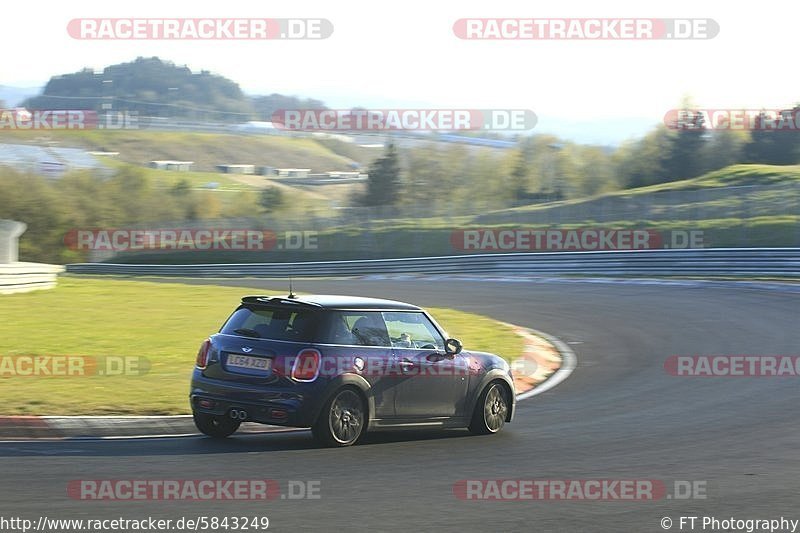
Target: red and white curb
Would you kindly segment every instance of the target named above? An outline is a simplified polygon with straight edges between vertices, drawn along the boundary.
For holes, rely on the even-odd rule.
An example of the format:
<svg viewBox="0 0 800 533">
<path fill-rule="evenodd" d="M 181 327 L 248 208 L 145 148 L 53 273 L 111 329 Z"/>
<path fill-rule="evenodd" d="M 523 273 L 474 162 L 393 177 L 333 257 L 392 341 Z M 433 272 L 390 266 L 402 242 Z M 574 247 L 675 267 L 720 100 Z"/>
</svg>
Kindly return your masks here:
<svg viewBox="0 0 800 533">
<path fill-rule="evenodd" d="M 517 394 L 517 400 L 521 401 L 543 393 L 549 391 L 568 378 L 577 366 L 577 357 L 573 350 L 564 342 L 558 338 L 540 331 L 528 328 L 529 334 L 534 335 L 548 342 L 558 353 L 560 364 L 553 369 L 552 373 L 549 372 L 545 380 L 537 384 L 532 388 Z M 545 360 L 552 363 L 552 359 L 548 359 L 545 354 Z"/>
</svg>

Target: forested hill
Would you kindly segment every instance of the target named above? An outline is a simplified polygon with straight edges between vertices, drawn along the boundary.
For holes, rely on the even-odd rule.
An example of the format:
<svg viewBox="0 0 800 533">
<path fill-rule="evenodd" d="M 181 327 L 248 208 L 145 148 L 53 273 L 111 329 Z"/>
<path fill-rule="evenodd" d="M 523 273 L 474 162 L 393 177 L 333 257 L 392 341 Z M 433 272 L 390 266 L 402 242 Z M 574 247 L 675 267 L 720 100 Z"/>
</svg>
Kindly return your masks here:
<svg viewBox="0 0 800 533">
<path fill-rule="evenodd" d="M 85 69 L 75 73 L 55 76 L 50 79 L 41 95 L 27 99 L 22 105 L 29 109 L 93 109 L 99 111 L 103 109 L 103 104 L 111 104 L 113 109 L 133 111 L 146 116 L 181 117 L 190 119 L 241 122 L 249 120 L 268 120 L 274 110 L 281 108 L 324 107 L 322 102 L 275 94 L 268 96 L 247 96 L 234 81 L 207 71 L 193 72 L 186 66 L 179 66 L 156 57 L 146 58 L 140 57 L 131 62 L 108 66 L 101 72 Z"/>
</svg>

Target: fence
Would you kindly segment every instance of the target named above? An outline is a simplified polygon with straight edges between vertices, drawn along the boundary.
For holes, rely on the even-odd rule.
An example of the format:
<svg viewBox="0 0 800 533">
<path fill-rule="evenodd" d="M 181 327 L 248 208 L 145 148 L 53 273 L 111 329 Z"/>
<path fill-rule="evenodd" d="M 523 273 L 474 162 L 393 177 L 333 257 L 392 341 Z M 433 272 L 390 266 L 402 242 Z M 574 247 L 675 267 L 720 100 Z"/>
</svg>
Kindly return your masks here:
<svg viewBox="0 0 800 533">
<path fill-rule="evenodd" d="M 534 253 L 496 254 L 393 259 L 289 263 L 162 265 L 87 263 L 66 265 L 68 273 L 156 276 L 227 277 L 348 276 L 402 274 L 431 275 L 449 274 L 496 275 L 506 276 L 521 275 L 642 276 L 763 277 L 800 278 L 800 248 L 764 248 L 760 249 L 717 249 Z"/>
</svg>

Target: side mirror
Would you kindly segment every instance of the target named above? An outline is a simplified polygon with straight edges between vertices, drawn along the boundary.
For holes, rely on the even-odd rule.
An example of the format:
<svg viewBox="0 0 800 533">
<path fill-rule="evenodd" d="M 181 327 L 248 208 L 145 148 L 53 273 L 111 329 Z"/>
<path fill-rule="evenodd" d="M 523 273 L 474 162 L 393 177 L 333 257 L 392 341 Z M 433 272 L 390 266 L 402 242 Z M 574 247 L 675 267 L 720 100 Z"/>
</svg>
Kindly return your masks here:
<svg viewBox="0 0 800 533">
<path fill-rule="evenodd" d="M 454 355 L 458 354 L 462 351 L 463 345 L 458 339 L 450 338 L 445 341 L 445 349 L 446 353 Z"/>
</svg>

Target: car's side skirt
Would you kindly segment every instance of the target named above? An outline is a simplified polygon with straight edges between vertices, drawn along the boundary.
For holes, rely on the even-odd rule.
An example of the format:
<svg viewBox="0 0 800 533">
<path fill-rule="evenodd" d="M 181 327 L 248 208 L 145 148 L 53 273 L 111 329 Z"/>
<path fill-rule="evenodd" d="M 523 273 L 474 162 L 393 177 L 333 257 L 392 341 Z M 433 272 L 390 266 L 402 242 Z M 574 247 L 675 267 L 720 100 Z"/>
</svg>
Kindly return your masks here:
<svg viewBox="0 0 800 533">
<path fill-rule="evenodd" d="M 434 418 L 424 418 L 402 419 L 395 418 L 387 419 L 371 419 L 369 422 L 369 431 L 390 430 L 436 428 L 466 428 L 469 424 L 469 420 L 463 417 L 438 417 Z"/>
</svg>

